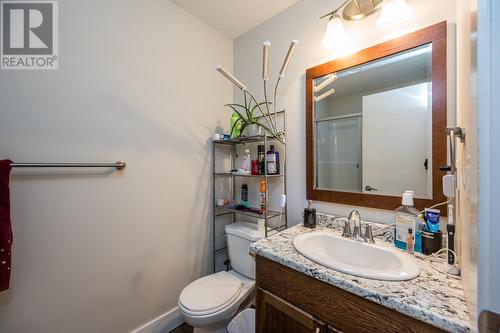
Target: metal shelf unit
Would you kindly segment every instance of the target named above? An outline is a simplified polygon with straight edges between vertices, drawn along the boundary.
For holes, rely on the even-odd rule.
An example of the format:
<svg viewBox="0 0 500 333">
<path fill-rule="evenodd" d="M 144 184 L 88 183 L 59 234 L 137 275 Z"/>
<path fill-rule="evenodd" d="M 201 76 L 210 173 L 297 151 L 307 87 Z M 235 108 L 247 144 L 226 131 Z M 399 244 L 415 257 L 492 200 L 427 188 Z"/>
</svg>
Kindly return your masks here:
<svg viewBox="0 0 500 333">
<path fill-rule="evenodd" d="M 219 179 L 230 179 L 230 194 L 233 200 L 237 200 L 236 196 L 236 180 L 240 178 L 253 178 L 259 180 L 265 180 L 266 186 L 265 198 L 266 202 L 266 207 L 270 207 L 269 186 L 270 182 L 281 182 L 286 196 L 286 146 L 271 136 L 262 135 L 256 136 L 249 136 L 226 140 L 214 140 L 212 147 L 212 173 L 213 171 L 212 184 L 213 212 L 212 230 L 213 234 L 213 270 L 216 271 L 216 255 L 220 255 L 223 252 L 227 252 L 227 246 L 217 248 L 216 239 L 216 226 L 220 217 L 225 216 L 229 216 L 232 218 L 231 223 L 236 222 L 236 216 L 242 216 L 257 219 L 263 219 L 265 227 L 263 236 L 267 237 L 271 234 L 288 228 L 287 215 L 287 207 L 282 208 L 282 211 L 278 211 L 266 209 L 263 214 L 242 210 L 217 206 L 216 191 L 216 184 Z M 249 144 L 264 144 L 264 161 L 266 174 L 258 175 L 248 175 L 217 171 L 215 162 L 217 147 L 224 146 L 228 146 L 232 147 L 231 154 L 231 169 L 235 169 L 236 149 L 236 145 L 245 145 Z M 280 158 L 280 162 L 283 166 L 278 175 L 267 175 L 267 151 L 271 143 L 275 145 L 280 145 L 285 153 Z M 280 218 L 278 225 L 269 226 L 269 220 Z"/>
<path fill-rule="evenodd" d="M 242 177 L 265 178 L 266 176 L 264 175 L 250 175 L 242 174 L 224 173 L 214 173 L 214 176 L 219 177 Z M 280 175 L 267 175 L 267 179 L 268 178 L 275 178 L 284 177 L 284 175 Z"/>
</svg>

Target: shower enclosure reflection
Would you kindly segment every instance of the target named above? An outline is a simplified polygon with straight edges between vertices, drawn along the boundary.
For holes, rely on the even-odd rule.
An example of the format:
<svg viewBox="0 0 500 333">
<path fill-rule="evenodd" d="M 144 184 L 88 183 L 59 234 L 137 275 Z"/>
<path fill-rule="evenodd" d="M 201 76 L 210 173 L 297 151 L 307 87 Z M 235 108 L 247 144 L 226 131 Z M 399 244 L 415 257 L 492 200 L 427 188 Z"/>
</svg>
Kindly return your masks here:
<svg viewBox="0 0 500 333">
<path fill-rule="evenodd" d="M 406 190 L 413 190 L 418 198 L 432 198 L 432 44 L 427 44 L 422 46 L 317 78 L 313 81 L 314 153 L 315 174 L 314 183 L 315 189 L 397 196 Z"/>
</svg>

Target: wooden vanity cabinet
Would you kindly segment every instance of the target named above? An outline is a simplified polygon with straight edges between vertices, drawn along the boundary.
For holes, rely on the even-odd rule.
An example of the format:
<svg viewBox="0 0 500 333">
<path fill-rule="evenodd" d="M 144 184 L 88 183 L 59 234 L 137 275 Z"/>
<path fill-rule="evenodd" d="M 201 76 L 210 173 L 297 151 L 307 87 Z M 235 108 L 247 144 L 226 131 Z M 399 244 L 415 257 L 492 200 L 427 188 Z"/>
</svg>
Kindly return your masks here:
<svg viewBox="0 0 500 333">
<path fill-rule="evenodd" d="M 341 289 L 306 275 L 263 257 L 256 255 L 256 328 L 257 333 L 366 333 L 381 332 L 385 333 L 418 332 L 445 332 L 438 328 L 390 309 Z"/>
<path fill-rule="evenodd" d="M 258 305 L 257 310 L 259 312 L 257 316 L 257 332 L 293 333 L 327 333 L 327 325 L 313 316 L 280 298 L 275 296 L 264 290 L 258 288 L 256 292 L 256 300 Z"/>
</svg>

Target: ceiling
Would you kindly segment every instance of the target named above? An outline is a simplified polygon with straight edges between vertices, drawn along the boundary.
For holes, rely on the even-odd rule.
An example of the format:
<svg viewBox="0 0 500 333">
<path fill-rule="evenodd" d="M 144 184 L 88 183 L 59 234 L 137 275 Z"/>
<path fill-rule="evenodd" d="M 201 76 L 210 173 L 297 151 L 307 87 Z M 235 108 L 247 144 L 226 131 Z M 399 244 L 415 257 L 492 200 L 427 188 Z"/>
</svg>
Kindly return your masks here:
<svg viewBox="0 0 500 333">
<path fill-rule="evenodd" d="M 229 37 L 235 38 L 254 28 L 265 21 L 297 2 L 299 0 L 202 0 L 171 0 L 171 1 L 214 28 L 220 31 Z"/>
</svg>

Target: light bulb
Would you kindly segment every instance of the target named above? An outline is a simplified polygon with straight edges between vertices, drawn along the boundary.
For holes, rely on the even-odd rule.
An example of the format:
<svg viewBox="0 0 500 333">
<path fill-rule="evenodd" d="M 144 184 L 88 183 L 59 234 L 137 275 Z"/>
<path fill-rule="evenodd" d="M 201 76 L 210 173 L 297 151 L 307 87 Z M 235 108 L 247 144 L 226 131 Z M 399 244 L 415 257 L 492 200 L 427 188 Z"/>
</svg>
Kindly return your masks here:
<svg viewBox="0 0 500 333">
<path fill-rule="evenodd" d="M 325 80 L 318 85 L 313 87 L 313 91 L 315 92 L 319 92 L 320 91 L 331 83 L 337 79 L 337 75 L 334 73 L 330 75 L 325 79 Z"/>
<path fill-rule="evenodd" d="M 242 90 L 246 90 L 246 86 L 242 83 L 230 73 L 224 69 L 221 65 L 216 66 L 216 70 L 230 81 L 237 87 Z"/>
<path fill-rule="evenodd" d="M 326 32 L 322 42 L 323 46 L 330 49 L 343 45 L 346 41 L 346 37 L 344 29 L 342 20 L 337 16 L 333 16 L 335 17 L 331 17 L 327 26 Z"/>
<path fill-rule="evenodd" d="M 292 56 L 296 47 L 299 43 L 299 41 L 297 40 L 292 40 L 291 44 L 288 51 L 281 68 L 279 75 L 280 78 L 284 78 L 286 70 L 290 62 Z"/>
<path fill-rule="evenodd" d="M 409 16 L 410 16 L 412 11 L 411 8 L 407 5 L 405 0 L 390 0 L 388 3 L 383 5 L 381 13 L 379 18 L 377 22 L 378 27 L 385 30 L 389 29 L 402 22 Z"/>
<path fill-rule="evenodd" d="M 326 98 L 334 94 L 335 93 L 335 89 L 333 88 L 328 91 L 324 93 L 319 96 L 314 96 L 314 101 L 317 103 Z"/>
<path fill-rule="evenodd" d="M 264 81 L 267 81 L 269 78 L 269 49 L 271 45 L 271 42 L 267 41 L 263 43 L 263 64 L 262 71 L 263 69 L 262 77 Z"/>
</svg>

